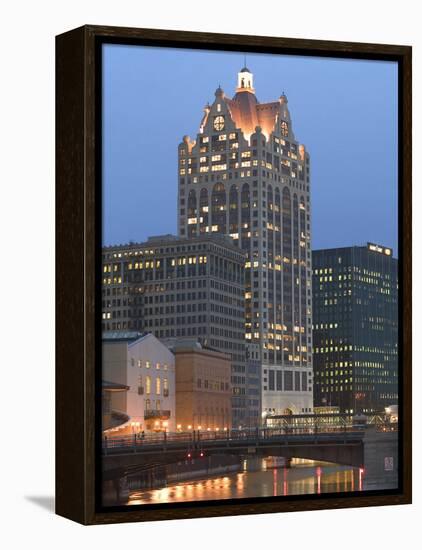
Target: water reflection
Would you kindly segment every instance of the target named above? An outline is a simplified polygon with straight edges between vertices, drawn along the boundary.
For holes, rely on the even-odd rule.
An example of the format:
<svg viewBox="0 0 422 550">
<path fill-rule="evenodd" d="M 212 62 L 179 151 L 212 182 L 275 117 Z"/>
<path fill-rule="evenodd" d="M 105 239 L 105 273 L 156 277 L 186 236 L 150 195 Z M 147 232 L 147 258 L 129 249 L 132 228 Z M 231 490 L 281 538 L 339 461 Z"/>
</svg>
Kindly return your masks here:
<svg viewBox="0 0 422 550">
<path fill-rule="evenodd" d="M 293 461 L 290 467 L 268 467 L 267 461 L 263 460 L 258 471 L 247 471 L 248 465 L 244 465 L 244 471 L 237 473 L 206 479 L 181 482 L 158 489 L 131 491 L 128 504 L 152 504 L 191 501 L 229 499 L 237 498 L 316 494 L 362 490 L 363 470 L 327 463 L 299 460 Z"/>
</svg>

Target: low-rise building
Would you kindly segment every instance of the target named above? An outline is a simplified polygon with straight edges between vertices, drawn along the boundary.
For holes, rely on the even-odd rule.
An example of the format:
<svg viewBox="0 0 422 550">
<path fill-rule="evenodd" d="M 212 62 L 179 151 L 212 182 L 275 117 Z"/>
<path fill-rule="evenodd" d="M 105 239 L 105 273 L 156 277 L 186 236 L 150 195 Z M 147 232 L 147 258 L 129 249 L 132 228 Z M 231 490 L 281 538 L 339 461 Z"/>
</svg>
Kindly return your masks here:
<svg viewBox="0 0 422 550">
<path fill-rule="evenodd" d="M 176 424 L 178 430 L 221 430 L 230 429 L 232 424 L 231 401 L 231 361 L 230 356 L 215 350 L 202 347 L 198 342 L 180 341 L 175 343 L 172 349 L 175 356 L 176 368 Z"/>
<path fill-rule="evenodd" d="M 119 405 L 121 405 L 122 400 L 119 399 L 119 394 L 129 391 L 129 387 L 125 385 L 103 380 L 102 383 L 102 430 L 105 432 L 126 423 L 129 419 L 128 415 L 123 411 L 120 410 Z"/>
<path fill-rule="evenodd" d="M 142 334 L 135 332 L 104 332 L 103 337 L 102 359 L 103 371 L 103 379 L 116 384 L 125 385 L 129 388 L 127 392 L 119 392 L 114 399 L 115 408 L 129 417 L 126 423 L 110 430 L 110 435 L 119 434 L 138 433 L 152 431 L 175 431 L 176 420 L 175 411 L 175 362 L 173 353 L 152 334 Z"/>
</svg>

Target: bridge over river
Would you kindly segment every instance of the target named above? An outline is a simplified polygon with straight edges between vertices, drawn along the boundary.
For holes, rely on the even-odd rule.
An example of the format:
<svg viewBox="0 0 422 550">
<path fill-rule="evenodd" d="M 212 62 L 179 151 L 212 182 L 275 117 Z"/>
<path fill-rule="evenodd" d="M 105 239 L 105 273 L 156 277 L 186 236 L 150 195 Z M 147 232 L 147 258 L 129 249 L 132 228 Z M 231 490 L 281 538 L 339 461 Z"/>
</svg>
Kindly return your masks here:
<svg viewBox="0 0 422 550">
<path fill-rule="evenodd" d="M 225 457 L 226 463 L 261 457 L 301 458 L 332 463 L 364 469 L 368 488 L 390 488 L 397 485 L 398 457 L 398 434 L 395 426 L 379 422 L 373 425 L 357 425 L 340 418 L 336 421 L 324 422 L 315 415 L 313 419 L 283 421 L 277 426 L 261 428 L 213 431 L 201 430 L 174 433 L 134 434 L 130 436 L 104 439 L 102 446 L 102 461 L 103 483 L 112 482 L 118 488 L 124 487 L 128 478 L 147 472 L 164 472 L 172 465 L 181 464 L 186 472 L 190 466 L 197 469 L 199 464 L 217 457 Z"/>
</svg>

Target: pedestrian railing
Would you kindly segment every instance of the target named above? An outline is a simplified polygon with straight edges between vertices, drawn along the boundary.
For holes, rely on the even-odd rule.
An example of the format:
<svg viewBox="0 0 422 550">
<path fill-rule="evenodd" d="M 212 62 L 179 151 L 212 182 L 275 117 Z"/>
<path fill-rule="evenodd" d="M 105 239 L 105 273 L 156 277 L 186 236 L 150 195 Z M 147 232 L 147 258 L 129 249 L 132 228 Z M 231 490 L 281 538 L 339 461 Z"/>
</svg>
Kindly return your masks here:
<svg viewBox="0 0 422 550">
<path fill-rule="evenodd" d="M 218 441 L 235 446 L 237 442 L 241 443 L 242 441 L 254 444 L 266 443 L 272 439 L 278 440 L 282 438 L 287 441 L 291 438 L 296 439 L 301 436 L 309 440 L 309 436 L 313 436 L 315 441 L 325 436 L 330 437 L 343 434 L 345 436 L 349 433 L 361 432 L 363 427 L 344 424 L 340 425 L 312 426 L 308 424 L 302 426 L 294 424 L 273 428 L 252 428 L 221 430 L 193 430 L 181 432 L 136 433 L 126 436 L 104 437 L 102 446 L 104 454 L 116 452 L 140 452 L 149 448 L 162 448 L 163 450 L 185 446 L 186 448 L 197 447 L 202 444 L 206 445 Z"/>
</svg>

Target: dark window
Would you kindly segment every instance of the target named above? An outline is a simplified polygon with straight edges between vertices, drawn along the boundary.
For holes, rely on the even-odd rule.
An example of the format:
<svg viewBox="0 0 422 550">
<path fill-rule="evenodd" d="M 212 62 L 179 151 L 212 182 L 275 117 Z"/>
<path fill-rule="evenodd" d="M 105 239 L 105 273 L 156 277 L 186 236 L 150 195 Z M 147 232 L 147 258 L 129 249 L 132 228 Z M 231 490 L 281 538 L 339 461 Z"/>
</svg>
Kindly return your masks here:
<svg viewBox="0 0 422 550">
<path fill-rule="evenodd" d="M 269 370 L 269 389 L 270 391 L 274 391 L 275 389 L 275 374 L 273 370 Z"/>
<path fill-rule="evenodd" d="M 279 391 L 283 390 L 282 389 L 282 371 L 277 371 L 276 374 L 276 389 Z"/>
<path fill-rule="evenodd" d="M 292 371 L 285 371 L 284 376 L 284 390 L 287 391 L 292 391 L 293 389 L 293 375 Z"/>
<path fill-rule="evenodd" d="M 296 391 L 300 391 L 300 372 L 295 372 L 295 389 Z"/>
<path fill-rule="evenodd" d="M 302 374 L 302 391 L 306 391 L 307 389 L 307 374 L 308 373 L 304 372 Z"/>
</svg>

